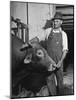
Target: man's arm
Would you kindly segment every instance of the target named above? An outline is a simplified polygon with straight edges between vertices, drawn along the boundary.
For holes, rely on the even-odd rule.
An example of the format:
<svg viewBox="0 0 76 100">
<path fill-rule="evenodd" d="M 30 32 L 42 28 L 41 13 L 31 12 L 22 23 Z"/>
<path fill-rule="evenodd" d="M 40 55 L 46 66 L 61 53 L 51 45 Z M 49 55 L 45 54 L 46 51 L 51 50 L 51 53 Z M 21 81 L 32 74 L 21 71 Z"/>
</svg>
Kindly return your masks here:
<svg viewBox="0 0 76 100">
<path fill-rule="evenodd" d="M 65 58 L 68 51 L 68 41 L 66 33 L 63 31 L 62 32 L 62 41 L 63 49 L 63 53 L 61 58 L 57 65 L 57 67 L 60 67 L 62 63 Z"/>
<path fill-rule="evenodd" d="M 61 61 L 60 59 L 61 63 L 62 63 L 65 58 L 68 51 L 69 50 L 64 50 L 62 56 Z"/>
<path fill-rule="evenodd" d="M 56 66 L 58 67 L 56 68 L 59 68 L 63 62 L 63 61 L 65 58 L 68 51 L 69 50 L 64 50 L 62 55 L 61 59 Z"/>
</svg>

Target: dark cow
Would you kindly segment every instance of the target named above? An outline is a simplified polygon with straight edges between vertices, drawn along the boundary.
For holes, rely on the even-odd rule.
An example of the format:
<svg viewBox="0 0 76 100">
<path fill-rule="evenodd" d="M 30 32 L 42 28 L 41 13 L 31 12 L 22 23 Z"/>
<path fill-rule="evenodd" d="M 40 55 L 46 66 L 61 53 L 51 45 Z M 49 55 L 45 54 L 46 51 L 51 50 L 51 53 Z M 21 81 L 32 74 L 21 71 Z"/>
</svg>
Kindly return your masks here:
<svg viewBox="0 0 76 100">
<path fill-rule="evenodd" d="M 48 55 L 45 49 L 38 43 L 37 39 L 32 40 L 32 41 L 27 44 L 25 44 L 21 41 L 18 39 L 16 39 L 13 35 L 12 43 L 12 47 L 15 47 L 13 48 L 12 49 L 12 94 L 17 96 L 21 98 L 21 92 L 22 94 L 24 89 L 24 93 L 23 97 L 40 96 L 47 96 L 52 94 L 49 94 L 47 86 L 47 82 L 46 81 L 48 76 L 52 74 L 51 73 L 56 69 L 52 67 L 53 62 L 51 58 Z M 55 80 L 54 83 L 55 85 Z M 18 95 L 19 93 L 20 95 Z"/>
</svg>

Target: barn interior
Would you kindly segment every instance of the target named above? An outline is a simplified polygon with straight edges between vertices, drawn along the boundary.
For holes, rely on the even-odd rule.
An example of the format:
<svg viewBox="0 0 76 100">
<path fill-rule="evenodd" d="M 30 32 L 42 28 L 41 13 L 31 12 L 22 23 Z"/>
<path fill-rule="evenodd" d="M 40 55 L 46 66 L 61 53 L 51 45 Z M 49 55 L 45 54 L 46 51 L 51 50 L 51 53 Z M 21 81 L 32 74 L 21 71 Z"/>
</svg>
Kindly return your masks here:
<svg viewBox="0 0 76 100">
<path fill-rule="evenodd" d="M 43 3 L 35 3 L 21 2 L 11 1 L 10 8 L 10 15 L 12 16 L 11 19 L 10 23 L 11 29 L 11 34 L 14 35 L 14 39 L 15 37 L 23 43 L 27 42 L 33 38 L 37 36 L 42 38 L 42 40 L 45 34 L 44 33 L 45 29 L 49 28 L 50 24 L 50 20 L 52 19 L 54 15 L 57 11 L 62 13 L 63 17 L 63 21 L 62 28 L 67 34 L 68 38 L 68 48 L 69 50 L 67 55 L 64 61 L 64 82 L 67 86 L 68 84 L 72 86 L 72 91 L 74 87 L 74 79 L 73 81 L 74 77 L 74 7 L 73 5 L 55 4 L 51 4 L 47 3 L 49 4 Z M 48 26 L 47 24 L 44 30 L 43 28 L 45 25 L 47 21 L 49 21 Z M 18 42 L 17 44 L 19 44 Z"/>
</svg>

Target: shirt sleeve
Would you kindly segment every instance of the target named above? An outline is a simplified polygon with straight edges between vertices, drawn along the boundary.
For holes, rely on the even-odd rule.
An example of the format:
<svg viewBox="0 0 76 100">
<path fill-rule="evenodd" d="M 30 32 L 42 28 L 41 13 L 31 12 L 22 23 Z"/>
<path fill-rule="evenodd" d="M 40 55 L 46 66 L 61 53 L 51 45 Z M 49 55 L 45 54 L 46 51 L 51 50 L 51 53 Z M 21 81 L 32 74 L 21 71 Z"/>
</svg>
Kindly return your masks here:
<svg viewBox="0 0 76 100">
<path fill-rule="evenodd" d="M 62 32 L 62 39 L 63 51 L 66 50 L 68 50 L 68 40 L 67 35 L 63 30 Z"/>
</svg>

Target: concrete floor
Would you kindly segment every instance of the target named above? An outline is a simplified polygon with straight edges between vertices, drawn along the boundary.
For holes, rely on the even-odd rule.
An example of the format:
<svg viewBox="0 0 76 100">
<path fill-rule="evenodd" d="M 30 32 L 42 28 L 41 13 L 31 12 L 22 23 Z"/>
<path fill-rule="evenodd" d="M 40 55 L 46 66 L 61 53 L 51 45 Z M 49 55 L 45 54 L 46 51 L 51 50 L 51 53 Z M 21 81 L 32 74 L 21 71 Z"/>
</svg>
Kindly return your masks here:
<svg viewBox="0 0 76 100">
<path fill-rule="evenodd" d="M 64 76 L 63 81 L 64 85 L 69 89 L 70 89 L 70 94 L 74 94 L 74 77 L 73 64 L 70 64 L 66 70 L 66 72 L 64 72 Z M 67 92 L 67 94 L 68 94 L 68 93 Z"/>
</svg>

